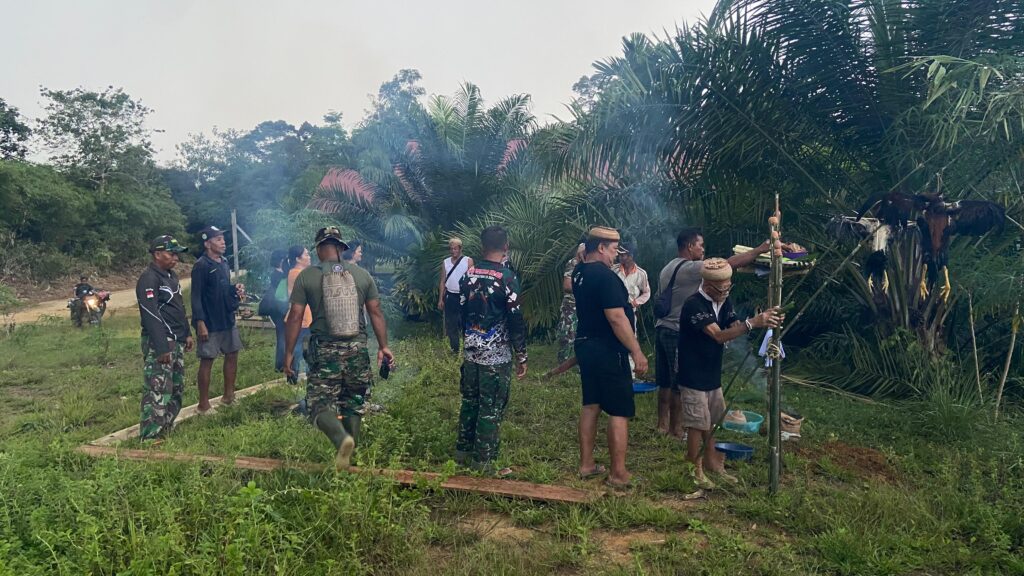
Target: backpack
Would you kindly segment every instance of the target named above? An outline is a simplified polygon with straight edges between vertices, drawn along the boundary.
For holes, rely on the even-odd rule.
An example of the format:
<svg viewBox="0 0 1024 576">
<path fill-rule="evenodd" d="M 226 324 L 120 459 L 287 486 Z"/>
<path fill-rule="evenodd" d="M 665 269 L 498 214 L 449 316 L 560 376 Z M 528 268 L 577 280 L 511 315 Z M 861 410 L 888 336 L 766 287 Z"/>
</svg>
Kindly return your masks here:
<svg viewBox="0 0 1024 576">
<path fill-rule="evenodd" d="M 352 338 L 358 335 L 360 331 L 359 321 L 361 315 L 358 292 L 353 275 L 339 262 L 326 262 L 321 264 L 323 301 L 330 335 L 336 338 Z"/>
<path fill-rule="evenodd" d="M 278 282 L 277 286 L 269 286 L 263 295 L 259 305 L 258 314 L 262 316 L 279 317 L 286 315 L 289 307 L 287 288 L 287 278 L 285 277 Z"/>
<path fill-rule="evenodd" d="M 676 276 L 679 270 L 686 260 L 682 260 L 675 268 L 668 285 L 662 288 L 655 302 L 653 309 L 654 315 L 657 320 L 665 317 L 671 313 L 672 305 L 672 300 Z"/>
</svg>

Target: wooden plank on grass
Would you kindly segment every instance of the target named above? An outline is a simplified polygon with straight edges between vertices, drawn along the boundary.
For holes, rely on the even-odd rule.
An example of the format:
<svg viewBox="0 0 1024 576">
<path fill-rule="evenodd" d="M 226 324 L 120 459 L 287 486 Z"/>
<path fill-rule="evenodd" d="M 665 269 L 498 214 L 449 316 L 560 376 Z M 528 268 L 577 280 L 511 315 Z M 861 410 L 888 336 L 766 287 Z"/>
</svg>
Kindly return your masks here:
<svg viewBox="0 0 1024 576">
<path fill-rule="evenodd" d="M 402 485 L 411 486 L 426 482 L 438 482 L 441 488 L 487 495 L 523 498 L 534 500 L 573 503 L 589 503 L 601 496 L 603 492 L 581 490 L 563 486 L 539 484 L 512 480 L 458 476 L 445 477 L 441 474 L 406 470 L 366 469 L 352 467 L 348 470 L 353 473 L 367 474 L 390 479 Z M 245 457 L 228 457 L 208 455 L 162 452 L 150 450 L 134 450 L 86 444 L 76 449 L 81 453 L 94 457 L 113 457 L 139 461 L 205 462 L 230 465 L 236 468 L 261 471 L 271 471 L 289 468 L 312 472 L 324 471 L 328 466 L 306 462 L 294 462 L 267 458 Z"/>
<path fill-rule="evenodd" d="M 127 428 L 111 433 L 88 443 L 95 446 L 111 446 L 118 443 L 138 436 L 140 425 L 136 424 Z M 285 383 L 286 379 L 277 379 L 235 391 L 235 401 L 265 389 Z M 176 425 L 199 414 L 197 403 L 181 409 L 175 421 Z M 209 412 L 215 412 L 223 403 L 223 396 L 219 396 L 210 400 L 211 408 Z"/>
</svg>

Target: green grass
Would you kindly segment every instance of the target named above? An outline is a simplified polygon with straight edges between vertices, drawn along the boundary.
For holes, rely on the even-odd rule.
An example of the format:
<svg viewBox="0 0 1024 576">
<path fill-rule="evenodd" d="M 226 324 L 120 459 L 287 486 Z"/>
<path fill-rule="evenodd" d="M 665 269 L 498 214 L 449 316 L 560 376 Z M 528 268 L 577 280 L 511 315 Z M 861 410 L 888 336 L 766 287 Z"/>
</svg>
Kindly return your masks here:
<svg viewBox="0 0 1024 576">
<path fill-rule="evenodd" d="M 680 445 L 653 432 L 654 395 L 641 395 L 631 428 L 629 466 L 645 479 L 639 491 L 586 506 L 543 504 L 439 491 L 433 487 L 401 488 L 380 479 L 332 473 L 258 473 L 205 464 L 147 463 L 88 458 L 72 451 L 76 445 L 137 422 L 141 375 L 137 316 L 122 312 L 108 319 L 101 330 L 72 330 L 64 321 L 24 326 L 0 341 L 0 575 L 47 574 L 551 574 L 1024 574 L 1024 449 L 1018 414 L 1000 423 L 937 398 L 912 404 L 874 405 L 809 388 L 787 387 L 785 403 L 804 414 L 803 439 L 787 445 L 784 485 L 777 498 L 766 495 L 765 441 L 760 437 L 731 435 L 757 447 L 755 461 L 734 467 L 742 483 L 715 491 L 709 500 L 689 505 L 680 496 L 693 489 Z M 423 337 L 423 327 L 399 327 L 406 335 L 393 346 L 401 366 L 390 380 L 377 383 L 372 398 L 387 410 L 366 418 L 366 438 L 355 455 L 358 464 L 451 472 L 458 411 L 458 365 L 439 338 Z M 501 463 L 515 468 L 521 480 L 596 488 L 601 484 L 576 480 L 579 383 L 574 373 L 547 382 L 537 376 L 554 362 L 553 348 L 532 346 L 530 376 L 514 385 L 503 431 Z M 216 415 L 183 422 L 159 449 L 199 453 L 258 456 L 328 463 L 332 457 L 328 441 L 289 409 L 302 390 L 284 386 L 255 394 Z M 272 379 L 273 333 L 247 330 L 240 365 L 240 387 Z M 733 391 L 739 406 L 763 412 L 756 383 L 744 383 Z M 195 360 L 189 357 L 186 402 L 195 402 Z M 598 455 L 607 463 L 604 439 L 599 434 Z"/>
</svg>

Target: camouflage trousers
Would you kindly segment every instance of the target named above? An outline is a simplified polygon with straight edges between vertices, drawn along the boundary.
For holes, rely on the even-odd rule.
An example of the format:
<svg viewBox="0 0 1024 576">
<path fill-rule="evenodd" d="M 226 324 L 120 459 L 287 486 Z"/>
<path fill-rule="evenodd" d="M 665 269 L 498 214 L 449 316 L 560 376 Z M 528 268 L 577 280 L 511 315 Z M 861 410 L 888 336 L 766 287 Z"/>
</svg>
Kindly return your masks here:
<svg viewBox="0 0 1024 576">
<path fill-rule="evenodd" d="M 490 366 L 465 361 L 462 366 L 460 388 L 462 399 L 459 421 L 459 429 L 456 449 L 471 456 L 477 463 L 484 464 L 494 461 L 498 456 L 500 427 L 510 394 L 510 386 L 512 371 L 512 363 L 508 363 Z"/>
<path fill-rule="evenodd" d="M 310 341 L 305 353 L 305 358 L 309 367 L 306 392 L 307 396 L 307 414 L 311 422 L 315 423 L 317 415 L 322 411 L 326 410 L 344 417 L 363 413 L 363 407 L 372 384 L 372 375 L 367 345 L 363 342 L 339 341 L 324 341 L 313 337 Z"/>
<path fill-rule="evenodd" d="M 171 346 L 171 362 L 163 365 L 157 361 L 158 356 L 149 341 L 148 337 L 142 336 L 142 349 L 144 356 L 144 380 L 141 406 L 140 439 L 152 439 L 161 437 L 170 431 L 181 408 L 184 388 L 184 345 L 179 342 L 168 342 Z"/>
<path fill-rule="evenodd" d="M 557 340 L 559 345 L 558 358 L 559 365 L 573 356 L 577 324 L 577 318 L 574 301 L 563 299 L 560 314 L 560 318 L 557 333 Z"/>
</svg>

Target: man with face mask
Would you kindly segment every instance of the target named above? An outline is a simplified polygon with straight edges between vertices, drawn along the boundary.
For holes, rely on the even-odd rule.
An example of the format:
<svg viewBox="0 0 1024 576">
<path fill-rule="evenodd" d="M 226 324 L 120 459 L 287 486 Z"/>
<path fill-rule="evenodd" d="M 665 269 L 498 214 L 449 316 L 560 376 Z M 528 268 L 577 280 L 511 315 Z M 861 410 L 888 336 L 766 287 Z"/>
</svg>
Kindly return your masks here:
<svg viewBox="0 0 1024 576">
<path fill-rule="evenodd" d="M 144 390 L 141 405 L 140 436 L 143 440 L 160 439 L 171 429 L 181 407 L 184 384 L 184 353 L 192 349 L 193 341 L 186 316 L 179 280 L 173 269 L 179 261 L 179 254 L 187 250 L 172 237 L 165 235 L 155 239 L 151 244 L 152 264 L 141 274 L 136 286 L 136 295 L 140 311 L 142 347 L 144 362 Z"/>
<path fill-rule="evenodd" d="M 736 480 L 724 470 L 724 456 L 714 448 L 713 428 L 726 410 L 721 384 L 724 344 L 745 335 L 755 328 L 776 328 L 783 322 L 784 316 L 777 307 L 743 320 L 739 320 L 728 297 L 732 287 L 732 268 L 726 259 L 712 258 L 703 261 L 701 272 L 702 282 L 697 292 L 686 300 L 681 310 L 678 348 L 679 362 L 678 383 L 681 389 L 682 405 L 682 424 L 687 430 L 687 459 L 694 465 L 697 484 L 702 487 L 711 487 L 712 483 L 703 475 L 705 470 L 711 471 L 730 481 Z M 704 452 L 700 458 L 702 443 Z"/>
</svg>

